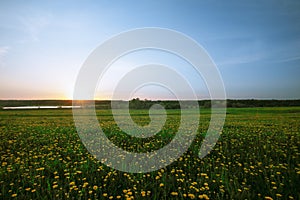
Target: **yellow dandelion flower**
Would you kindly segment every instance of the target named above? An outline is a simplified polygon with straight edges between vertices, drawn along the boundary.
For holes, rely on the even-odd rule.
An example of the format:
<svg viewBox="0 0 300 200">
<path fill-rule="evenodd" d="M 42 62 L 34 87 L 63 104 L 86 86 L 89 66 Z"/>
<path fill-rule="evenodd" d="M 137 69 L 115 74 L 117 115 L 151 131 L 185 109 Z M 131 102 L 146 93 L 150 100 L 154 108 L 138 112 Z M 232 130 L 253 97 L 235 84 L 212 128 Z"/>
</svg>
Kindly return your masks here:
<svg viewBox="0 0 300 200">
<path fill-rule="evenodd" d="M 146 192 L 144 191 L 142 191 L 141 194 L 142 196 L 146 196 Z"/>
<path fill-rule="evenodd" d="M 98 189 L 98 186 L 95 185 L 94 187 L 93 185 L 93 189 L 96 190 Z"/>
<path fill-rule="evenodd" d="M 75 182 L 70 182 L 69 184 L 70 186 L 75 185 Z"/>
<path fill-rule="evenodd" d="M 103 195 L 105 198 L 108 194 L 107 193 L 103 193 Z"/>
<path fill-rule="evenodd" d="M 268 200 L 272 200 L 274 199 L 268 196 L 265 196 L 265 199 Z"/>
<path fill-rule="evenodd" d="M 209 197 L 205 194 L 203 194 L 203 198 L 207 200 L 209 200 Z"/>
<path fill-rule="evenodd" d="M 85 182 L 82 187 L 84 188 L 88 186 L 88 184 L 89 183 Z"/>
<path fill-rule="evenodd" d="M 17 194 L 13 194 L 10 196 L 15 197 L 17 196 Z"/>
<path fill-rule="evenodd" d="M 171 195 L 176 196 L 178 195 L 178 192 L 171 192 Z"/>
<path fill-rule="evenodd" d="M 165 185 L 162 183 L 161 182 L 159 186 L 162 187 Z"/>
</svg>

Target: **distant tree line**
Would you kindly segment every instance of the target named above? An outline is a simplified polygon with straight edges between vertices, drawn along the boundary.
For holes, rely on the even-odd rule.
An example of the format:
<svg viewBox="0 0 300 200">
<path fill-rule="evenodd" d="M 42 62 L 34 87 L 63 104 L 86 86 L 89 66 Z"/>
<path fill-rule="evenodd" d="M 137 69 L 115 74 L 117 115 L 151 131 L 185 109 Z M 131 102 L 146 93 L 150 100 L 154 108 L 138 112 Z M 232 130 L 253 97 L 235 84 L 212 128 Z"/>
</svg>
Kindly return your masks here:
<svg viewBox="0 0 300 200">
<path fill-rule="evenodd" d="M 242 108 L 245 107 L 283 107 L 296 106 L 300 106 L 300 100 L 264 100 L 252 99 L 238 100 L 228 99 L 226 102 L 228 107 Z M 141 100 L 138 98 L 134 98 L 128 102 L 126 101 L 116 101 L 115 104 L 119 108 L 124 108 L 127 103 L 129 103 L 129 108 L 134 109 L 148 109 L 155 104 L 159 104 L 163 106 L 167 109 L 181 109 L 179 101 L 171 100 L 162 100 L 164 101 L 156 100 Z M 72 106 L 72 100 L 0 100 L 0 108 L 8 106 L 14 107 L 17 106 Z M 91 105 L 91 102 L 95 104 L 96 109 L 111 109 L 111 101 L 107 100 L 97 100 L 94 102 L 91 100 L 87 101 L 82 101 L 82 105 Z M 197 102 L 200 108 L 211 108 L 211 100 L 201 100 Z M 194 101 L 190 100 L 184 102 L 185 108 L 193 108 Z"/>
<path fill-rule="evenodd" d="M 266 107 L 283 107 L 296 106 L 300 106 L 300 100 L 262 100 L 254 99 L 236 100 L 230 99 L 228 100 L 227 101 L 227 107 Z"/>
</svg>

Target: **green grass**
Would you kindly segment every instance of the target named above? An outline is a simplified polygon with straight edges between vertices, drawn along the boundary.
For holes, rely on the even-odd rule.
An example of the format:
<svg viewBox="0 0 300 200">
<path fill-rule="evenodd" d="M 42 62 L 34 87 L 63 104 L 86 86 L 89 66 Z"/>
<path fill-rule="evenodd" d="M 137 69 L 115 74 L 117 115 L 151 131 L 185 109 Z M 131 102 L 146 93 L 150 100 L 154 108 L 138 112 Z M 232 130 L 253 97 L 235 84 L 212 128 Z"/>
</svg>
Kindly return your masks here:
<svg viewBox="0 0 300 200">
<path fill-rule="evenodd" d="M 71 110 L 15 110 L 0 111 L 0 153 L 1 157 L 0 176 L 0 198 L 5 199 L 15 198 L 20 199 L 87 199 L 124 198 L 147 199 L 194 198 L 227 199 L 264 199 L 268 197 L 275 199 L 300 199 L 299 191 L 300 179 L 299 149 L 300 145 L 300 107 L 282 107 L 278 108 L 228 108 L 225 125 L 221 136 L 213 151 L 203 159 L 198 158 L 198 152 L 208 126 L 210 117 L 210 110 L 201 108 L 201 118 L 197 136 L 189 150 L 175 162 L 163 169 L 154 172 L 142 174 L 133 174 L 117 171 L 103 165 L 89 154 L 81 142 L 75 128 Z M 133 138 L 121 132 L 114 122 L 109 110 L 98 110 L 97 115 L 105 133 L 117 145 L 129 151 L 144 152 L 154 149 L 159 149 L 172 140 L 180 121 L 180 110 L 168 110 L 168 118 L 163 130 L 155 137 L 144 139 Z M 131 114 L 135 122 L 143 125 L 149 122 L 148 110 L 132 110 Z M 190 110 L 191 116 L 196 111 Z"/>
</svg>

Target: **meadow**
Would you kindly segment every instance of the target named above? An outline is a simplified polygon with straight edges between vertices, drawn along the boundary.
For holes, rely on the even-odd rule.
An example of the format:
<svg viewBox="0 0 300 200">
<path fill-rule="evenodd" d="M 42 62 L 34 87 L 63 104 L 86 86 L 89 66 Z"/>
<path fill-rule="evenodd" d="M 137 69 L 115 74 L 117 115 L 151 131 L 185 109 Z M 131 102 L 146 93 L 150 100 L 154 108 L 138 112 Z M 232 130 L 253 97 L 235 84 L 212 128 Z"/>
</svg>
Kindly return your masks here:
<svg viewBox="0 0 300 200">
<path fill-rule="evenodd" d="M 0 153 L 1 157 L 0 172 L 0 199 L 173 199 L 300 199 L 300 150 L 300 107 L 273 107 L 269 108 L 228 108 L 226 119 L 221 136 L 213 150 L 201 160 L 198 156 L 198 151 L 207 130 L 210 118 L 210 109 L 201 109 L 200 127 L 193 127 L 198 129 L 198 135 L 187 152 L 171 165 L 154 172 L 133 174 L 117 171 L 102 164 L 93 157 L 85 148 L 81 142 L 74 124 L 71 110 L 64 109 L 50 110 L 0 110 Z M 144 152 L 153 149 L 158 149 L 171 141 L 177 130 L 180 117 L 180 110 L 167 110 L 168 115 L 166 123 L 161 132 L 153 138 L 142 140 L 129 137 L 117 127 L 109 110 L 96 110 L 101 126 L 109 139 L 117 145 L 128 151 Z M 133 110 L 131 114 L 134 121 L 139 124 L 143 125 L 149 122 L 148 110 Z"/>
</svg>

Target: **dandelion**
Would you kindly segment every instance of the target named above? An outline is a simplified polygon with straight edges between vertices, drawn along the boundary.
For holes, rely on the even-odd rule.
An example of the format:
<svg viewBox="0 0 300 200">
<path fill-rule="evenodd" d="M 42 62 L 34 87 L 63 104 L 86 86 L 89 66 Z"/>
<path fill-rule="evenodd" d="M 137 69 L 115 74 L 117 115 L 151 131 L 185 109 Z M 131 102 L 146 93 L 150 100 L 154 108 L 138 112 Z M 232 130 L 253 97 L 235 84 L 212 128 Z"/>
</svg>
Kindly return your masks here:
<svg viewBox="0 0 300 200">
<path fill-rule="evenodd" d="M 88 186 L 90 184 L 88 182 L 84 182 L 83 186 L 82 187 L 84 188 Z"/>
<path fill-rule="evenodd" d="M 265 196 L 265 199 L 268 200 L 272 200 L 274 199 L 268 196 Z"/>
<path fill-rule="evenodd" d="M 178 192 L 171 192 L 172 197 L 173 196 L 177 196 L 178 194 Z"/>
<path fill-rule="evenodd" d="M 190 194 L 189 192 L 188 197 L 190 197 L 192 199 L 196 198 L 195 197 L 195 195 L 194 194 Z"/>
<path fill-rule="evenodd" d="M 16 197 L 18 195 L 16 193 L 11 195 L 12 197 Z"/>
<path fill-rule="evenodd" d="M 204 199 L 209 200 L 209 197 L 205 194 L 201 194 L 203 195 L 199 195 L 198 198 L 200 199 Z"/>
<path fill-rule="evenodd" d="M 43 167 L 39 167 L 41 168 L 36 169 L 36 171 L 42 171 L 46 168 Z"/>
<path fill-rule="evenodd" d="M 75 185 L 75 182 L 70 182 L 69 185 L 71 186 Z"/>
</svg>

